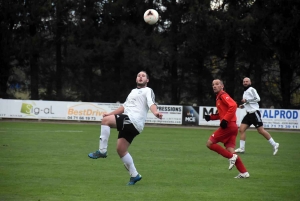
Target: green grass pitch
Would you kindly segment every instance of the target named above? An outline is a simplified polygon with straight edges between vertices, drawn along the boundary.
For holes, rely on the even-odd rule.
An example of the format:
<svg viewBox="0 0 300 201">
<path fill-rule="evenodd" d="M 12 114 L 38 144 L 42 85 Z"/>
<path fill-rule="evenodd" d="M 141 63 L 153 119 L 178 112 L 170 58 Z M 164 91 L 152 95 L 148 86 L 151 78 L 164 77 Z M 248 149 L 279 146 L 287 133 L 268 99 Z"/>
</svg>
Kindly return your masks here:
<svg viewBox="0 0 300 201">
<path fill-rule="evenodd" d="M 233 179 L 239 173 L 235 168 L 229 172 L 227 160 L 206 148 L 206 141 L 215 129 L 188 128 L 176 127 L 145 127 L 144 131 L 134 141 L 129 151 L 133 158 L 136 166 L 143 179 L 134 186 L 126 186 L 130 176 L 125 169 L 115 150 L 117 137 L 117 132 L 113 128 L 109 141 L 108 158 L 94 160 L 88 158 L 87 154 L 98 149 L 100 124 L 74 124 L 27 122 L 14 122 L 0 121 L 0 201 L 127 201 L 175 201 L 179 200 L 190 201 L 198 200 L 205 201 L 249 201 L 258 200 L 265 201 L 300 200 L 300 133 L 293 131 L 277 131 L 270 132 L 273 138 L 281 144 L 277 156 L 272 156 L 273 150 L 270 144 L 255 131 L 247 131 L 246 153 L 240 155 L 251 176 L 249 179 Z M 239 136 L 236 143 L 239 145 Z"/>
</svg>

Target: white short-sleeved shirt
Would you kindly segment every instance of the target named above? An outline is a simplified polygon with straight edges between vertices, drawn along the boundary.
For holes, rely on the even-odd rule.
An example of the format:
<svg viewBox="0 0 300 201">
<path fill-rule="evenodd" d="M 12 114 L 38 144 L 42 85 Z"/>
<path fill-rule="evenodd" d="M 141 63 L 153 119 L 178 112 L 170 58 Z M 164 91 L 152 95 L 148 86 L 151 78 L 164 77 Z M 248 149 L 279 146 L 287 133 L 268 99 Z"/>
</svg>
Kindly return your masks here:
<svg viewBox="0 0 300 201">
<path fill-rule="evenodd" d="M 260 101 L 260 97 L 257 92 L 255 88 L 251 87 L 248 88 L 248 89 L 244 91 L 243 98 L 244 99 L 248 100 L 246 101 L 248 102 L 244 103 L 244 106 L 247 112 L 253 112 L 259 110 L 259 106 L 258 102 Z"/>
<path fill-rule="evenodd" d="M 144 128 L 145 123 L 147 116 L 147 114 L 151 105 L 155 104 L 155 97 L 154 93 L 152 89 L 148 87 L 144 87 L 146 88 L 136 88 L 131 91 L 123 105 L 124 109 L 124 114 L 128 115 L 131 121 L 137 130 L 141 133 Z"/>
</svg>

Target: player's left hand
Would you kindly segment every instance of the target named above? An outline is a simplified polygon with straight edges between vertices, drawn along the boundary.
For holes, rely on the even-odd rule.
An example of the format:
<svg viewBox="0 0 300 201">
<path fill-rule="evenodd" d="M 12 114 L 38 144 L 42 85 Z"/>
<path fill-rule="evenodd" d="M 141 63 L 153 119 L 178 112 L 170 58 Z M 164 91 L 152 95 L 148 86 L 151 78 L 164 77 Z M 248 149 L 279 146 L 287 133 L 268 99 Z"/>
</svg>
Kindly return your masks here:
<svg viewBox="0 0 300 201">
<path fill-rule="evenodd" d="M 163 114 L 159 112 L 155 113 L 157 114 L 154 114 L 157 118 L 162 119 Z"/>
<path fill-rule="evenodd" d="M 224 129 L 227 128 L 228 124 L 228 120 L 227 122 L 225 119 L 223 119 L 220 124 L 220 127 Z"/>
</svg>

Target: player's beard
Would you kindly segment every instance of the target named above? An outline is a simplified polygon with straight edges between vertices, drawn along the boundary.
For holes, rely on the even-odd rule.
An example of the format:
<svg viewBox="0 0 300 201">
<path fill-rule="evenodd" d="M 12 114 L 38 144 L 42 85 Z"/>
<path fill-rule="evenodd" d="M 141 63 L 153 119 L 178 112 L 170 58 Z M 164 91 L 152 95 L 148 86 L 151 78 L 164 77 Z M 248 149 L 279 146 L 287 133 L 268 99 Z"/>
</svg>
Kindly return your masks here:
<svg viewBox="0 0 300 201">
<path fill-rule="evenodd" d="M 137 87 L 140 88 L 141 88 L 145 87 L 147 83 L 145 82 L 141 83 L 137 83 Z"/>
<path fill-rule="evenodd" d="M 147 86 L 147 82 L 136 82 L 138 88 L 142 88 Z"/>
<path fill-rule="evenodd" d="M 246 85 L 248 86 L 244 86 L 244 91 L 245 91 L 252 85 Z"/>
</svg>

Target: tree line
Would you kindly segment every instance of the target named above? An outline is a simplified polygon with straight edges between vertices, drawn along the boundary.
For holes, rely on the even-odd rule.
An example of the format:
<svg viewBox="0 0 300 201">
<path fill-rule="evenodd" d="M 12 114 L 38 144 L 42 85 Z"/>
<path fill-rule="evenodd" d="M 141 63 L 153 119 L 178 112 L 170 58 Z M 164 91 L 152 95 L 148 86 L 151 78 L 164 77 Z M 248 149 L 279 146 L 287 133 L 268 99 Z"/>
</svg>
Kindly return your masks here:
<svg viewBox="0 0 300 201">
<path fill-rule="evenodd" d="M 292 108 L 300 108 L 300 1 L 296 0 L 186 0 L 135 1 L 128 0 L 11 0 L 0 2 L 1 43 L 0 48 L 0 98 L 23 98 L 15 94 L 26 94 L 30 100 L 47 100 L 101 102 L 123 102 L 131 89 L 135 87 L 135 79 L 138 72 L 145 69 L 151 78 L 148 86 L 153 88 L 158 104 L 205 105 L 215 105 L 211 84 L 213 79 L 218 78 L 224 81 L 226 91 L 239 103 L 243 93 L 242 78 L 250 77 L 261 98 L 261 107 Z M 161 17 L 157 24 L 150 26 L 143 21 L 143 13 L 150 8 L 157 10 Z"/>
</svg>

